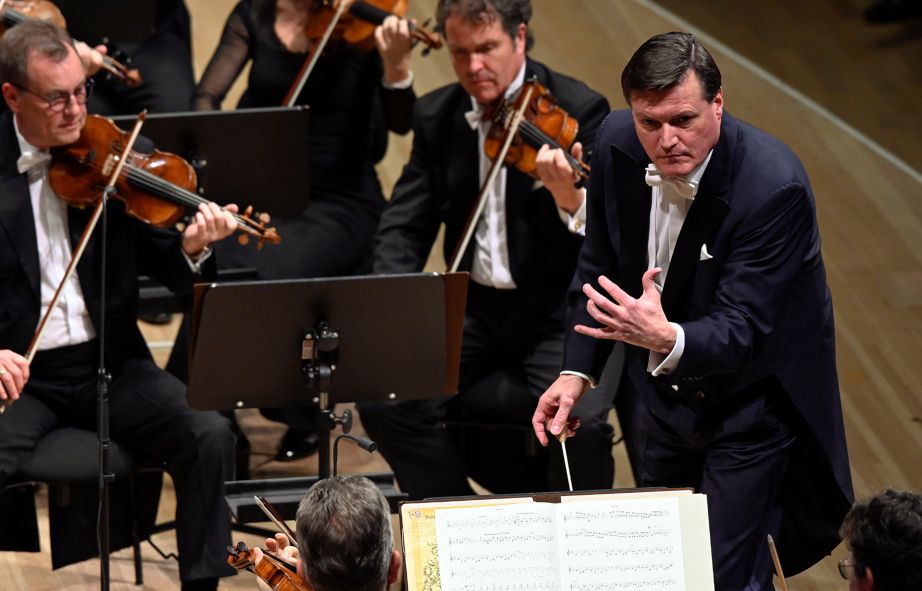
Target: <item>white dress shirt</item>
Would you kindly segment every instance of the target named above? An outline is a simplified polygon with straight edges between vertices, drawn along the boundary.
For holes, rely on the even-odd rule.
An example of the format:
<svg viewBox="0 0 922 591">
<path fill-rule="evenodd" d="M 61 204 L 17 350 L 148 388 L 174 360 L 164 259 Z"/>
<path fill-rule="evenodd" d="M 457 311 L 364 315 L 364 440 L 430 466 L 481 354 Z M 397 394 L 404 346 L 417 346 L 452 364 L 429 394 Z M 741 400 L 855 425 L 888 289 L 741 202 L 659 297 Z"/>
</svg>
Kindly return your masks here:
<svg viewBox="0 0 922 591">
<path fill-rule="evenodd" d="M 651 185 L 652 192 L 648 244 L 648 268 L 660 267 L 662 271 L 655 277 L 657 288 L 662 291 L 678 237 L 694 199 L 698 185 L 711 158 L 712 150 L 704 160 L 687 178 L 662 178 L 651 163 L 647 169 L 647 183 Z M 650 350 L 647 370 L 655 376 L 671 373 L 677 366 L 684 351 L 684 331 L 678 323 L 670 323 L 676 330 L 676 342 L 671 352 L 667 355 Z"/>
<path fill-rule="evenodd" d="M 44 316 L 71 259 L 72 250 L 69 237 L 66 203 L 55 195 L 47 179 L 50 159 L 46 159 L 27 170 L 19 170 L 28 173 L 29 188 L 39 256 L 41 305 L 40 318 Z M 76 269 L 64 285 L 60 296 L 48 320 L 41 340 L 35 350 L 41 350 L 82 343 L 95 338 L 96 334 L 89 315 L 77 274 Z M 44 153 L 27 142 L 21 134 L 14 117 L 14 123 L 21 154 L 27 159 L 29 154 L 38 155 Z"/>
</svg>

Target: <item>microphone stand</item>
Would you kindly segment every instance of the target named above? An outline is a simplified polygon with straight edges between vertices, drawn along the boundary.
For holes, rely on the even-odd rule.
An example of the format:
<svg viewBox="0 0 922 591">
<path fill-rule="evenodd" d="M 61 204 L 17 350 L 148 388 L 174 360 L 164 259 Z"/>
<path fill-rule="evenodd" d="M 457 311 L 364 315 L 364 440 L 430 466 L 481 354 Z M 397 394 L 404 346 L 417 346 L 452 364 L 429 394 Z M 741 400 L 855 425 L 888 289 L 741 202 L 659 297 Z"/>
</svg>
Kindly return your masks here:
<svg viewBox="0 0 922 591">
<path fill-rule="evenodd" d="M 337 476 L 338 454 L 338 444 L 340 440 L 344 438 L 353 441 L 359 447 L 370 453 L 374 453 L 377 449 L 377 444 L 373 441 L 367 438 L 344 433 L 334 438 L 333 449 L 333 470 L 332 475 Z M 351 418 L 351 412 L 347 410 L 350 414 L 350 420 Z"/>
</svg>

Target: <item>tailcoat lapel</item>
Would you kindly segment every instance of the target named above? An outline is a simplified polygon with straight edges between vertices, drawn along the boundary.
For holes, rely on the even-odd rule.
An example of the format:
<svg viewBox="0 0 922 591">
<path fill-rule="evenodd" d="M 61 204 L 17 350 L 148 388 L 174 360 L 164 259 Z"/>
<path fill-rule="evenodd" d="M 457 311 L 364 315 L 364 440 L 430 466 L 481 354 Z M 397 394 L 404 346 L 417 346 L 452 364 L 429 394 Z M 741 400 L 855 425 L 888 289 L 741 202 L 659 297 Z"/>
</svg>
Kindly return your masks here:
<svg viewBox="0 0 922 591">
<path fill-rule="evenodd" d="M 9 245 L 15 252 L 25 272 L 30 287 L 37 297 L 40 292 L 40 273 L 32 208 L 27 179 L 26 175 L 20 174 L 17 169 L 16 162 L 20 153 L 12 121 L 12 115 L 8 114 L 0 120 L 0 186 L 0 223 Z"/>
<path fill-rule="evenodd" d="M 458 248 L 466 222 L 473 212 L 479 192 L 479 161 L 478 132 L 472 129 L 463 115 L 472 108 L 469 96 L 460 88 L 454 115 L 449 123 L 450 129 L 445 136 L 452 140 L 443 142 L 448 152 L 448 157 L 442 161 L 449 163 L 445 175 L 447 182 L 445 189 L 453 195 L 449 202 L 455 216 L 460 222 L 458 234 L 451 237 L 455 243 L 450 246 L 452 254 Z M 473 239 L 463 254 L 460 269 L 470 269 L 473 261 Z"/>
<path fill-rule="evenodd" d="M 647 158 L 639 146 L 628 145 L 623 149 L 617 145 L 611 145 L 617 221 L 619 232 L 619 244 L 615 245 L 619 254 L 619 268 L 617 282 L 621 288 L 634 297 L 640 297 L 642 291 L 641 278 L 647 267 L 647 250 L 651 201 L 651 192 L 644 180 L 644 171 Z"/>
</svg>

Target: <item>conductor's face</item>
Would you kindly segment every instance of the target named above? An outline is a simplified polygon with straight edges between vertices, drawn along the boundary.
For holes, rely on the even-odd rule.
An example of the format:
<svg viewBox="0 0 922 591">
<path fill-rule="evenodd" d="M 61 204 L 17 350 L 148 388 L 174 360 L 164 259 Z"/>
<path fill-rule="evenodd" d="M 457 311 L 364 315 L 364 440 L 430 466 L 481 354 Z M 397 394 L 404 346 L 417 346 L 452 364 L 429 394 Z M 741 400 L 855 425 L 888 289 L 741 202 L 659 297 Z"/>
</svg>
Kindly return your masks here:
<svg viewBox="0 0 922 591">
<path fill-rule="evenodd" d="M 28 80 L 21 84 L 3 83 L 3 96 L 16 116 L 20 131 L 28 142 L 41 149 L 71 144 L 78 139 L 85 122 L 87 92 L 85 70 L 76 52 L 70 47 L 67 57 L 59 62 L 33 51 L 28 54 L 27 62 Z"/>
<path fill-rule="evenodd" d="M 526 33 L 526 24 L 520 24 L 514 37 L 510 37 L 503 27 L 499 17 L 495 15 L 487 20 L 469 21 L 454 15 L 447 18 L 445 22 L 445 36 L 453 67 L 463 89 L 478 102 L 485 105 L 502 98 L 520 70 L 525 59 Z"/>
<path fill-rule="evenodd" d="M 694 71 L 690 70 L 685 80 L 680 84 L 668 90 L 635 92 L 631 94 L 631 108 L 637 135 L 650 161 L 666 176 L 687 176 L 701 163 L 716 144 L 719 137 L 723 103 L 722 90 L 718 92 L 713 101 L 709 102 L 704 98 L 700 82 Z"/>
</svg>

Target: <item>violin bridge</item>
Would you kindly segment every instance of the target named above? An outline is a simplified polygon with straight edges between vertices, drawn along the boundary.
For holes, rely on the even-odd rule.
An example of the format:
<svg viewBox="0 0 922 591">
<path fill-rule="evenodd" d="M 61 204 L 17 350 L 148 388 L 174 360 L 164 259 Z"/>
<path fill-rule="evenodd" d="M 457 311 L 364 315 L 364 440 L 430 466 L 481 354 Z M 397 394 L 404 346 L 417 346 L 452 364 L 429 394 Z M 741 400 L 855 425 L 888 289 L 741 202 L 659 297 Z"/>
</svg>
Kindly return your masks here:
<svg viewBox="0 0 922 591">
<path fill-rule="evenodd" d="M 107 177 L 110 176 L 119 162 L 119 156 L 115 154 L 109 154 L 103 164 L 102 169 L 102 174 Z"/>
</svg>

